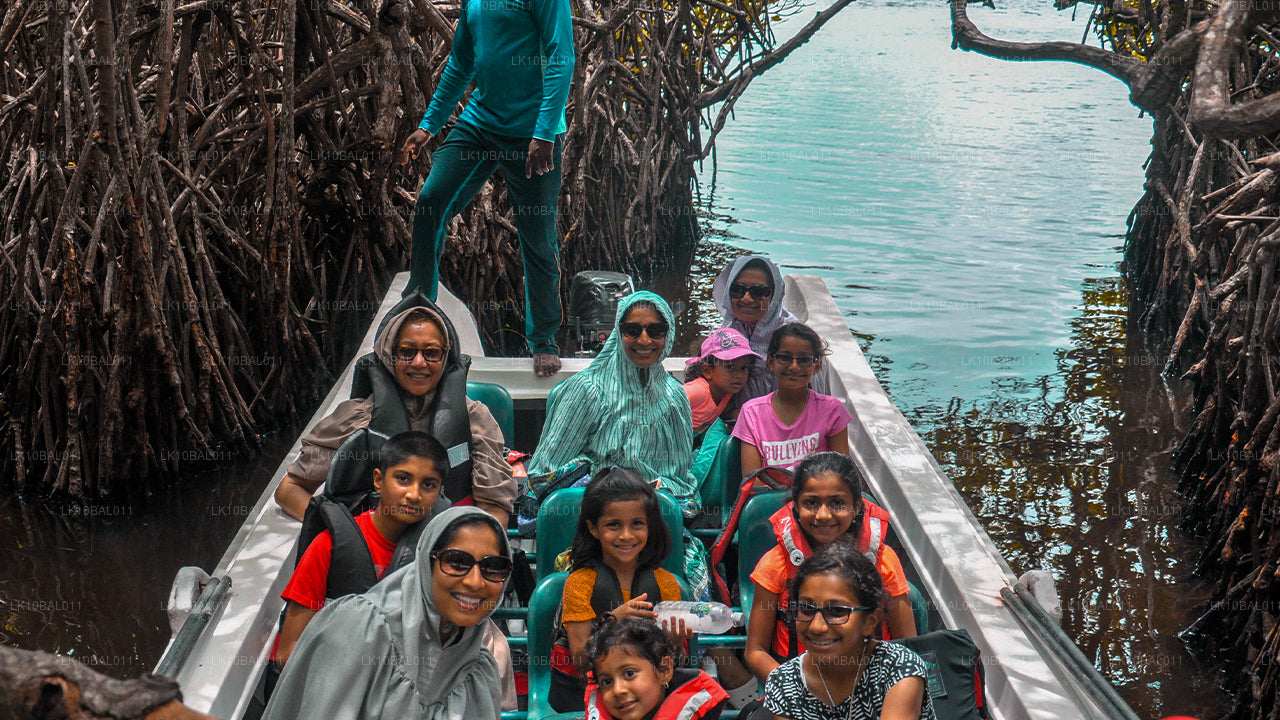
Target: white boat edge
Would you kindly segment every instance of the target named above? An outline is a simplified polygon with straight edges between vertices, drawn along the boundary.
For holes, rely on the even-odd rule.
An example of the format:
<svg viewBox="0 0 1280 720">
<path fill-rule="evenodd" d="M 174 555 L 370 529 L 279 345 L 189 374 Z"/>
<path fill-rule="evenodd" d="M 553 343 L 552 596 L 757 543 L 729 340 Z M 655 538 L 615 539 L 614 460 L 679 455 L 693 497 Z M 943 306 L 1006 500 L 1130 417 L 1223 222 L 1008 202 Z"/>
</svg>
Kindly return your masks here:
<svg viewBox="0 0 1280 720">
<path fill-rule="evenodd" d="M 967 628 L 984 655 L 987 703 L 995 720 L 1040 720 L 1105 717 L 1048 649 L 1028 632 L 1001 600 L 1000 590 L 1014 585 L 1017 579 L 914 429 L 884 392 L 823 281 L 814 275 L 786 275 L 787 308 L 820 333 L 831 347 L 832 393 L 842 395 L 855 420 L 850 432 L 852 453 L 868 474 L 873 491 L 893 517 L 893 527 L 909 563 L 919 570 L 921 589 L 929 598 L 952 598 L 933 602 L 946 626 Z M 210 575 L 231 579 L 231 588 L 175 674 L 188 707 L 227 720 L 241 717 L 251 700 L 269 654 L 282 604 L 279 596 L 288 580 L 299 525 L 274 503 L 273 492 L 300 450 L 302 436 L 350 395 L 353 358 L 303 430 Z M 470 380 L 503 384 L 517 403 L 541 399 L 557 383 L 588 366 L 590 359 L 564 358 L 562 371 L 549 378 L 536 378 L 529 358 L 484 358 L 472 313 L 442 286 L 439 301 L 459 332 L 461 349 L 473 357 Z M 407 272 L 395 278 L 355 357 L 371 350 L 380 318 L 398 301 L 407 281 Z M 679 378 L 684 370 L 684 358 L 670 358 L 663 364 Z"/>
</svg>

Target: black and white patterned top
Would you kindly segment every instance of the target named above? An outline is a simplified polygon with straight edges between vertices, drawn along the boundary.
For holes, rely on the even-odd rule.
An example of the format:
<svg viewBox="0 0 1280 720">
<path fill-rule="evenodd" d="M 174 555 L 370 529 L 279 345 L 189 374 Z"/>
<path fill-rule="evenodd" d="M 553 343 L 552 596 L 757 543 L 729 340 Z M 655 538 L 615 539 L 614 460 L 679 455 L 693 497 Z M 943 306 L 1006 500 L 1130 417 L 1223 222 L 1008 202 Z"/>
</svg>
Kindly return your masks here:
<svg viewBox="0 0 1280 720">
<path fill-rule="evenodd" d="M 916 676 L 928 681 L 925 662 L 913 651 L 897 643 L 879 642 L 875 647 L 851 695 L 836 708 L 819 699 L 823 694 L 823 688 L 810 689 L 806 683 L 801 663 L 804 656 L 791 659 L 778 667 L 768 677 L 765 690 L 764 707 L 775 715 L 792 720 L 878 720 L 886 692 L 905 677 Z M 926 688 L 919 720 L 937 720 Z"/>
</svg>

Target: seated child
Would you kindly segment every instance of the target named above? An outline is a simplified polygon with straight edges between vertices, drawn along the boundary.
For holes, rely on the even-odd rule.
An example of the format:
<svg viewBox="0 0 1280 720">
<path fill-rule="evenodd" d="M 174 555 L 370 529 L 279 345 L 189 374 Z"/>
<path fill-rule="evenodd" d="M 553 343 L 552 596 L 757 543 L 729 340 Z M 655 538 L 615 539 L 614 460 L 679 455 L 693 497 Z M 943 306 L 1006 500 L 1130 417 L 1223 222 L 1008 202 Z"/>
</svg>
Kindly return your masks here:
<svg viewBox="0 0 1280 720">
<path fill-rule="evenodd" d="M 710 675 L 702 670 L 675 667 L 680 652 L 673 639 L 652 623 L 634 618 L 615 619 L 612 615 L 605 615 L 597 621 L 584 650 L 584 658 L 590 682 L 586 690 L 586 705 L 597 713 L 588 712 L 588 716 L 600 720 L 665 720 L 679 718 L 683 720 L 718 720 L 729 696 Z"/>
<path fill-rule="evenodd" d="M 742 408 L 732 434 L 741 440 L 741 467 L 744 477 L 767 465 L 791 469 L 810 454 L 829 450 L 848 455 L 849 450 L 848 427 L 853 418 L 840 399 L 812 391 L 808 383 L 822 366 L 822 358 L 828 353 L 825 344 L 815 331 L 799 322 L 781 326 L 773 333 L 767 352 L 767 365 L 777 379 L 777 390 L 767 395 L 750 400 Z"/>
<path fill-rule="evenodd" d="M 909 589 L 902 565 L 893 549 L 883 542 L 889 526 L 888 512 L 863 498 L 865 488 L 862 473 L 848 456 L 828 451 L 806 458 L 797 470 L 791 493 L 792 500 L 769 518 L 779 542 L 760 559 L 750 577 L 755 585 L 747 632 L 745 660 L 756 677 L 764 681 L 781 662 L 805 649 L 797 638 L 793 638 L 784 613 L 792 600 L 788 587 L 802 561 L 831 544 L 843 543 L 874 559 L 881 578 L 881 592 L 891 638 L 913 637 L 917 630 L 908 597 Z"/>
<path fill-rule="evenodd" d="M 702 344 L 700 357 L 690 359 L 687 363 L 684 388 L 690 402 L 694 434 L 704 433 L 712 423 L 723 414 L 733 396 L 745 387 L 751 368 L 760 356 L 752 350 L 746 338 L 736 330 L 726 327 L 713 331 Z"/>
<path fill-rule="evenodd" d="M 614 467 L 597 475 L 585 488 L 576 533 L 570 552 L 571 573 L 566 580 L 551 658 L 551 684 L 548 701 L 557 712 L 582 711 L 585 685 L 578 668 L 583 666 L 584 648 L 591 631 L 591 622 L 609 612 L 618 618 L 633 617 L 653 622 L 657 614 L 651 609 L 657 601 L 681 599 L 677 577 L 659 566 L 671 551 L 672 543 L 653 488 L 631 470 Z"/>
<path fill-rule="evenodd" d="M 442 444 L 424 432 L 410 431 L 397 434 L 388 439 L 380 451 L 378 466 L 373 472 L 373 485 L 380 498 L 377 507 L 354 518 L 369 552 L 361 560 L 372 564 L 375 578 L 381 579 L 387 571 L 399 541 L 409 527 L 427 518 L 439 494 L 449 468 L 448 455 Z M 286 613 L 275 655 L 278 664 L 285 664 L 304 628 L 330 597 L 328 580 L 332 572 L 344 569 L 331 567 L 333 544 L 332 531 L 326 530 L 317 536 L 306 549 L 282 595 L 286 602 Z"/>
<path fill-rule="evenodd" d="M 874 564 L 850 544 L 841 542 L 827 546 L 801 564 L 791 588 L 796 627 L 808 651 L 779 666 L 767 677 L 764 708 L 779 720 L 937 720 L 927 688 L 928 668 L 920 657 L 905 646 L 877 639 L 882 619 L 882 582 Z"/>
</svg>

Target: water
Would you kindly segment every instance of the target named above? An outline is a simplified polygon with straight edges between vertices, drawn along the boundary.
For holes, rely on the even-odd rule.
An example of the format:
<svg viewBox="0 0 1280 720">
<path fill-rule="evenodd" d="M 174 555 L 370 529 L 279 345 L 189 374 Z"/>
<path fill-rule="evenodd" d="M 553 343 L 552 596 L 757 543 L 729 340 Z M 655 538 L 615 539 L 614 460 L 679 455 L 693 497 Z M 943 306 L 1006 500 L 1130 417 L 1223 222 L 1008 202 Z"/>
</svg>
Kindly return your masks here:
<svg viewBox="0 0 1280 720">
<path fill-rule="evenodd" d="M 1169 456 L 1186 416 L 1186 389 L 1161 379 L 1163 358 L 1148 356 L 1127 320 L 1127 299 L 1119 269 L 1126 216 L 1141 194 L 1152 124 L 1127 102 L 1127 87 L 1099 71 L 1063 63 L 1010 63 L 950 49 L 949 7 L 944 3 L 858 0 L 780 66 L 753 83 L 717 143 L 716 162 L 701 173 L 708 232 L 689 294 L 703 297 L 725 260 L 747 251 L 768 254 L 786 270 L 819 274 L 825 279 L 886 388 L 945 468 L 1016 572 L 1043 566 L 1056 576 L 1064 603 L 1064 627 L 1143 718 L 1183 713 L 1207 718 L 1225 708 L 1212 669 L 1200 666 L 1175 637 L 1202 610 L 1206 592 L 1191 577 L 1197 546 L 1178 531 Z M 1080 41 L 1085 21 L 1052 10 L 1050 3 L 1022 0 L 991 9 L 970 5 L 970 17 L 994 38 Z M 786 21 L 779 34 L 785 38 L 812 15 L 807 12 Z M 710 325 L 715 310 L 704 300 L 694 319 Z"/>
<path fill-rule="evenodd" d="M 165 607 L 171 583 L 180 566 L 195 565 L 211 572 L 291 444 L 296 432 L 284 430 L 266 439 L 260 453 L 226 449 L 207 451 L 202 459 L 187 464 L 195 469 L 167 488 L 144 498 L 103 499 L 63 505 L 44 503 L 35 497 L 25 502 L 9 495 L 0 499 L 0 644 L 68 655 L 111 677 L 134 677 L 153 670 L 171 635 Z"/>
</svg>

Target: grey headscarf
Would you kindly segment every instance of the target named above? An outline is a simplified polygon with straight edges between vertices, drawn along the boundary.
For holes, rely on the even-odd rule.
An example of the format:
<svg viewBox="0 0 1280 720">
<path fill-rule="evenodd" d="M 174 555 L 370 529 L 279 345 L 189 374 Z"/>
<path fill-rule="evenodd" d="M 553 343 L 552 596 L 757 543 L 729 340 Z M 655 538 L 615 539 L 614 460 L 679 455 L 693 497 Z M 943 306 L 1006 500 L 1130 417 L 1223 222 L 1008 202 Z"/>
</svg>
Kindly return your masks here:
<svg viewBox="0 0 1280 720">
<path fill-rule="evenodd" d="M 785 289 L 781 272 L 771 260 L 762 256 L 744 256 L 735 260 L 721 272 L 713 286 L 713 298 L 722 318 L 722 326 L 736 329 L 747 338 L 753 351 L 765 358 L 773 332 L 782 325 L 797 322 L 797 318 L 783 307 L 783 298 Z M 748 264 L 754 261 L 763 265 L 770 276 L 774 292 L 764 316 L 754 324 L 745 323 L 735 318 L 728 288 Z M 766 395 L 776 389 L 776 379 L 764 362 L 757 362 L 753 364 L 746 386 L 731 401 L 730 407 L 739 407 L 747 400 Z"/>
<path fill-rule="evenodd" d="M 798 318 L 784 307 L 785 284 L 780 269 L 765 256 L 744 256 L 735 260 L 722 271 L 713 284 L 713 299 L 722 318 L 722 327 L 731 327 L 742 333 L 748 340 L 752 349 L 762 357 L 767 357 L 767 350 L 774 332 L 782 325 L 799 322 Z M 774 292 L 764 316 L 754 324 L 745 323 L 735 318 L 728 288 L 748 264 L 754 261 L 763 265 L 770 276 Z M 748 400 L 765 395 L 776 390 L 776 378 L 764 362 L 756 362 L 752 367 L 748 382 L 741 391 L 736 394 L 728 407 L 735 410 Z M 822 369 L 811 379 L 810 386 L 816 392 L 829 394 L 828 363 L 823 363 Z"/>
<path fill-rule="evenodd" d="M 453 524 L 474 518 L 485 520 L 495 530 L 502 554 L 511 555 L 505 532 L 490 515 L 474 507 L 452 507 L 429 521 L 418 544 L 415 562 L 390 575 L 364 594 L 344 597 L 325 606 L 307 625 L 272 695 L 263 720 L 324 718 L 330 720 L 414 719 L 419 720 L 496 720 L 500 715 L 502 685 L 498 664 L 487 648 L 485 638 L 487 620 L 462 630 L 460 638 L 445 647 L 441 635 L 441 616 L 433 601 L 430 550 Z M 450 624 L 444 628 L 446 637 L 455 637 L 458 628 Z"/>
</svg>

